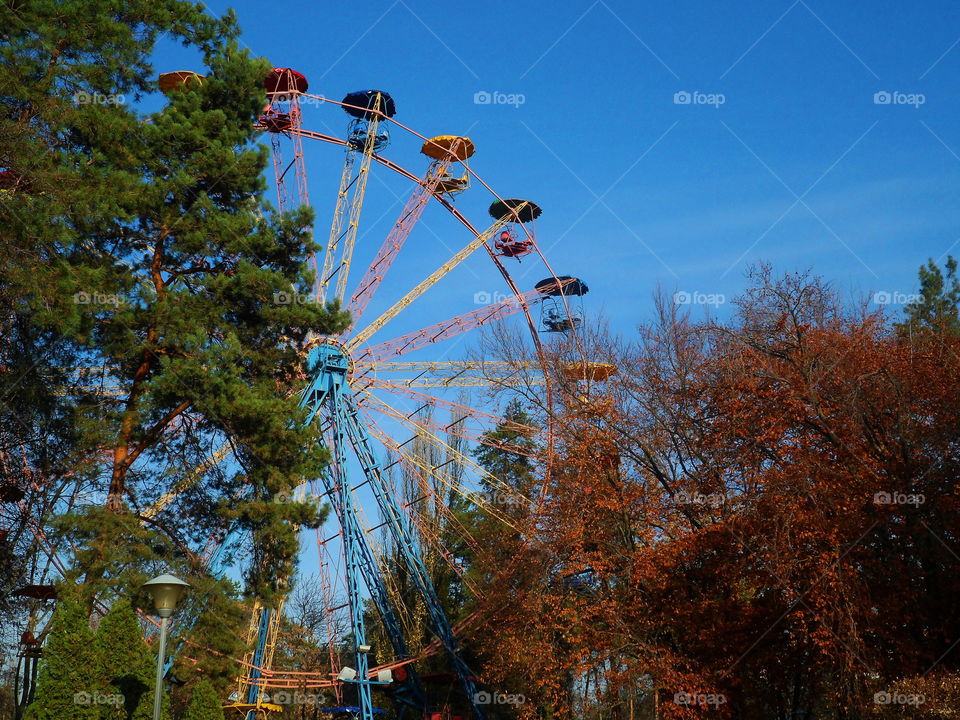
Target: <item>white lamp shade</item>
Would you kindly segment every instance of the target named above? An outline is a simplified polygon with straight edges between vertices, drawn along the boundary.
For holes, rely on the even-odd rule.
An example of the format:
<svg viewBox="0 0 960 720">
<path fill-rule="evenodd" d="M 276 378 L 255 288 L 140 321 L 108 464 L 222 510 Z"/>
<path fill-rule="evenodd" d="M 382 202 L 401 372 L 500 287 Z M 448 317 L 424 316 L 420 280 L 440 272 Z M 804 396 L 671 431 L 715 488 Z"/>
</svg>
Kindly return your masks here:
<svg viewBox="0 0 960 720">
<path fill-rule="evenodd" d="M 337 677 L 338 681 L 352 681 L 356 678 L 357 674 L 356 670 L 348 666 L 344 666 L 341 670 Z"/>
<path fill-rule="evenodd" d="M 166 619 L 172 615 L 177 604 L 190 585 L 176 577 L 169 574 L 164 574 L 149 581 L 143 585 L 151 595 L 157 615 Z"/>
<path fill-rule="evenodd" d="M 391 669 L 387 669 L 377 671 L 377 681 L 383 683 L 393 683 L 393 674 Z"/>
</svg>

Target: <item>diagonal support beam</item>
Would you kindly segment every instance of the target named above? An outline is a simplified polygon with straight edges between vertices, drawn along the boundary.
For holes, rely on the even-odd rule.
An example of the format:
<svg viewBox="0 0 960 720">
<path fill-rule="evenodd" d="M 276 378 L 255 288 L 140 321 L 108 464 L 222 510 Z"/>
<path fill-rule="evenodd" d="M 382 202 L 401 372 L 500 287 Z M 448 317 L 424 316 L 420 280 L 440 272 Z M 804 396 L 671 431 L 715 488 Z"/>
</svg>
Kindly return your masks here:
<svg viewBox="0 0 960 720">
<path fill-rule="evenodd" d="M 412 193 L 396 222 L 357 287 L 346 309 L 352 315 L 351 328 L 346 329 L 346 334 L 355 325 L 386 275 L 437 188 L 455 157 L 451 153 L 446 159 L 434 161 L 429 167 L 425 178 L 421 180 Z"/>
<path fill-rule="evenodd" d="M 436 632 L 455 669 L 466 697 L 470 700 L 476 715 L 481 720 L 485 720 L 485 714 L 476 701 L 476 687 L 471 672 L 460 655 L 458 643 L 422 559 L 420 548 L 415 539 L 406 514 L 397 501 L 382 473 L 382 468 L 375 455 L 370 437 L 359 420 L 359 408 L 350 394 L 343 397 L 346 410 L 347 434 L 367 478 L 384 519 L 403 556 L 412 578 L 424 600 Z"/>
<path fill-rule="evenodd" d="M 333 219 L 324 257 L 323 267 L 317 280 L 316 298 L 321 304 L 327 301 L 330 282 L 336 277 L 334 298 L 342 300 L 345 294 L 347 281 L 369 174 L 371 160 L 376 148 L 380 116 L 380 96 L 377 97 L 370 119 L 366 121 L 364 145 L 361 152 L 349 142 L 346 146 L 345 159 Z M 360 157 L 359 167 L 354 173 L 355 159 L 358 153 Z"/>
<path fill-rule="evenodd" d="M 467 332 L 490 323 L 495 322 L 522 311 L 525 307 L 540 301 L 544 296 L 535 289 L 518 296 L 511 296 L 499 302 L 491 304 L 434 324 L 430 326 L 369 347 L 356 357 L 357 362 L 373 362 L 399 356 Z"/>
<path fill-rule="evenodd" d="M 428 277 L 399 300 L 372 323 L 346 343 L 347 350 L 352 350 L 369 339 L 374 334 L 418 298 L 489 240 L 507 224 L 507 219 L 501 219 L 494 222 L 488 229 L 481 233 Z"/>
</svg>

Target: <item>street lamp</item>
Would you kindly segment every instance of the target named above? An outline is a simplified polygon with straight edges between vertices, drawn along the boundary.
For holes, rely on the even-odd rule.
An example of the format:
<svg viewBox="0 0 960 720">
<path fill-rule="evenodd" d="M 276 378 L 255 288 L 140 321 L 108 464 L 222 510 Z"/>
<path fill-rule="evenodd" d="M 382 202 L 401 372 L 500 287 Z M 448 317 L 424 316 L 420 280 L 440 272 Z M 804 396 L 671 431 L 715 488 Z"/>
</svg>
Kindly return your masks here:
<svg viewBox="0 0 960 720">
<path fill-rule="evenodd" d="M 161 618 L 155 690 L 153 720 L 160 720 L 162 700 L 162 689 L 168 620 L 172 615 L 179 600 L 190 585 L 183 581 L 169 574 L 164 574 L 149 581 L 142 586 L 151 594 L 156 615 Z"/>
</svg>

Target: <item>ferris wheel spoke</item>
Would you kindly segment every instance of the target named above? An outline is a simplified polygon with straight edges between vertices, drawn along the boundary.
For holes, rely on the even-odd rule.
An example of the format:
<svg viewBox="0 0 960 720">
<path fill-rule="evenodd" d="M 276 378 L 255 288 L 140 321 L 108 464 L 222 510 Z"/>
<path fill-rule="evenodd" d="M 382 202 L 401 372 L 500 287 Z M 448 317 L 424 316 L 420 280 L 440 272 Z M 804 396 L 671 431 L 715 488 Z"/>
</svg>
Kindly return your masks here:
<svg viewBox="0 0 960 720">
<path fill-rule="evenodd" d="M 419 423 L 435 431 L 447 433 L 463 439 L 536 460 L 540 459 L 540 454 L 532 451 L 528 448 L 508 442 L 499 442 L 488 439 L 482 432 L 475 432 L 466 428 L 466 416 L 463 417 L 452 423 L 445 425 L 439 422 L 422 418 L 418 419 Z M 368 395 L 369 401 L 369 409 L 384 415 L 397 419 L 410 417 L 410 415 L 394 408 L 372 393 Z"/>
<path fill-rule="evenodd" d="M 453 527 L 456 519 L 452 511 L 436 497 L 436 493 L 429 485 L 423 471 L 430 475 L 429 468 L 422 467 L 411 461 L 408 457 L 401 455 L 401 462 L 417 479 L 423 494 L 407 503 L 405 508 L 412 524 L 423 542 L 435 551 L 446 563 L 465 585 L 473 597 L 482 600 L 486 594 L 470 581 L 464 568 L 451 553 L 438 530 L 430 527 L 430 523 L 415 510 L 414 506 L 426 500 L 433 500 L 439 515 Z M 487 554 L 461 524 L 454 530 L 464 543 L 480 556 Z M 391 447 L 384 440 L 385 447 Z"/>
<path fill-rule="evenodd" d="M 539 370 L 539 365 L 532 362 L 480 361 L 442 361 L 434 362 L 424 361 L 402 362 L 374 362 L 369 365 L 357 364 L 354 384 L 359 387 L 379 379 L 380 373 L 390 373 L 388 382 L 412 388 L 434 389 L 456 387 L 524 387 L 542 385 L 545 381 L 542 375 L 529 373 Z M 392 373 L 408 372 L 412 375 L 406 378 L 394 377 Z"/>
<path fill-rule="evenodd" d="M 454 178 L 449 173 L 450 166 L 456 161 L 463 162 L 474 153 L 474 145 L 469 139 L 457 136 L 438 136 L 424 143 L 421 153 L 434 159 L 428 168 L 424 177 L 420 179 L 400 215 L 356 289 L 346 309 L 352 316 L 351 328 L 358 321 L 402 248 L 411 231 L 420 218 L 431 197 L 440 192 L 458 192 L 464 189 L 469 176 Z"/>
<path fill-rule="evenodd" d="M 151 520 L 170 505 L 180 495 L 198 483 L 203 477 L 205 473 L 221 464 L 234 450 L 232 439 L 227 439 L 205 460 L 189 471 L 185 476 L 175 483 L 171 489 L 162 495 L 148 508 L 140 514 L 145 520 Z M 321 425 L 321 433 L 326 434 L 331 426 L 329 419 L 324 419 Z"/>
<path fill-rule="evenodd" d="M 457 253 L 387 310 L 367 327 L 346 343 L 347 350 L 352 350 L 367 340 L 462 262 L 476 250 L 487 243 L 506 223 L 506 218 L 495 221 L 488 229 L 478 235 Z"/>
<path fill-rule="evenodd" d="M 543 434 L 543 430 L 536 427 L 515 422 L 494 414 L 472 408 L 461 403 L 457 403 L 407 387 L 378 379 L 373 379 L 364 388 L 378 389 L 417 403 L 420 410 L 428 407 L 445 409 L 475 420 L 488 423 L 495 427 L 499 427 L 522 433 L 532 438 L 539 437 Z M 372 394 L 367 393 L 368 400 Z"/>
<path fill-rule="evenodd" d="M 333 299 L 342 300 L 345 293 L 365 195 L 371 162 L 375 150 L 385 145 L 388 138 L 381 130 L 380 125 L 385 110 L 393 102 L 386 93 L 370 90 L 366 108 L 351 105 L 343 108 L 354 118 L 350 126 L 350 136 L 346 145 L 345 158 L 331 228 L 326 247 L 322 269 L 317 279 L 316 298 L 321 304 L 328 299 L 329 285 L 336 279 Z M 359 165 L 355 162 L 359 154 Z"/>
<path fill-rule="evenodd" d="M 167 507 L 181 494 L 199 482 L 205 473 L 220 464 L 233 450 L 232 441 L 228 439 L 222 444 L 203 462 L 195 467 L 184 477 L 175 483 L 171 490 L 165 493 L 150 507 L 141 513 L 144 518 L 151 519 L 155 517 Z"/>
<path fill-rule="evenodd" d="M 369 347 L 355 357 L 357 362 L 368 363 L 403 355 L 421 348 L 427 345 L 437 343 L 510 316 L 521 311 L 526 307 L 540 300 L 543 295 L 537 290 L 531 290 L 519 296 L 510 296 L 503 300 L 434 324 L 430 326 Z"/>
<path fill-rule="evenodd" d="M 345 430 L 361 467 L 369 481 L 374 497 L 399 551 L 410 572 L 410 577 L 423 599 L 434 629 L 441 641 L 465 691 L 472 697 L 476 690 L 475 682 L 461 654 L 458 643 L 447 618 L 432 580 L 424 564 L 421 550 L 414 537 L 405 511 L 401 509 L 384 476 L 382 466 L 374 453 L 372 440 L 367 428 L 359 419 L 360 408 L 351 394 L 345 394 L 341 397 L 335 396 L 335 402 L 343 401 L 343 412 L 338 412 L 338 418 L 345 422 Z"/>
<path fill-rule="evenodd" d="M 457 486 L 440 472 L 441 467 L 432 466 L 427 459 L 403 450 L 404 443 L 397 443 L 373 419 L 368 417 L 367 422 L 372 435 L 390 452 L 394 453 L 416 479 L 423 496 L 407 503 L 410 514 L 425 540 L 429 542 L 463 580 L 475 597 L 482 598 L 484 593 L 467 581 L 464 569 L 447 550 L 438 532 L 428 528 L 426 523 L 421 521 L 418 513 L 412 510 L 414 505 L 428 499 L 433 500 L 435 509 L 449 524 L 468 547 L 481 555 L 488 555 L 485 551 L 429 483 L 427 476 L 433 479 L 440 485 L 460 494 L 473 502 L 473 494 L 462 494 Z M 493 513 L 492 516 L 513 527 L 508 520 Z"/>
<path fill-rule="evenodd" d="M 451 458 L 471 470 L 492 487 L 503 492 L 515 502 L 522 503 L 529 505 L 531 501 L 514 488 L 482 467 L 466 455 L 450 445 L 436 435 L 427 427 L 418 421 L 394 408 L 384 401 L 380 401 L 395 412 L 395 417 L 401 424 L 438 449 L 447 457 Z M 498 519 L 512 526 L 510 521 L 481 497 L 473 493 L 466 492 L 462 489 L 451 488 Z"/>
<path fill-rule="evenodd" d="M 384 575 L 373 548 L 373 536 L 363 521 L 362 503 L 355 501 L 355 488 L 349 487 L 345 452 L 351 432 L 344 414 L 343 399 L 334 393 L 330 410 L 333 457 L 328 474 L 322 477 L 327 496 L 331 499 L 341 530 L 341 540 L 346 568 L 345 577 L 351 618 L 349 622 L 354 633 L 363 632 L 362 599 L 359 594 L 359 582 L 362 577 L 380 614 L 395 653 L 401 658 L 409 656 L 401 625 L 383 581 Z"/>
</svg>

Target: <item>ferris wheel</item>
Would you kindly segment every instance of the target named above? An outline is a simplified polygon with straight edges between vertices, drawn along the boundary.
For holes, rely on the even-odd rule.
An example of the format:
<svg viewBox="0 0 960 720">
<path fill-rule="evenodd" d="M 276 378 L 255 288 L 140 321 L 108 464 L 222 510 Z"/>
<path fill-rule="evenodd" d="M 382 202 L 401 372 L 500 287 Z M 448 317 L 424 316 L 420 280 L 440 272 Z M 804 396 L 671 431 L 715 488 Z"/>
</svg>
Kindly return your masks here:
<svg viewBox="0 0 960 720">
<path fill-rule="evenodd" d="M 382 90 L 351 91 L 338 102 L 310 93 L 306 76 L 292 69 L 276 67 L 265 80 L 268 101 L 256 124 L 270 139 L 278 208 L 282 213 L 310 204 L 304 142 L 317 141 L 342 148 L 342 167 L 327 238 L 312 261 L 316 278 L 311 294 L 314 302 L 338 301 L 351 315 L 351 327 L 337 336 L 311 335 L 303 348 L 308 381 L 299 403 L 321 427 L 332 461 L 324 476 L 301 491 L 329 501 L 339 531 L 332 537 L 316 536 L 328 624 L 340 593 L 345 597 L 352 651 L 343 659 L 331 625 L 328 631 L 330 668 L 294 677 L 272 667 L 283 606 L 256 605 L 250 625 L 251 650 L 227 707 L 246 720 L 264 718 L 283 709 L 277 698 L 291 687 L 332 688 L 339 703 L 324 712 L 371 720 L 384 693 L 427 720 L 485 716 L 482 697 L 423 560 L 427 547 L 448 561 L 460 576 L 464 571 L 398 492 L 388 470 L 401 464 L 436 501 L 436 487 L 451 485 L 442 469 L 404 450 L 413 434 L 503 493 L 518 496 L 518 490 L 488 472 L 446 439 L 452 436 L 472 443 L 487 442 L 483 433 L 507 422 L 495 413 L 449 397 L 450 388 L 509 387 L 520 382 L 541 384 L 548 399 L 552 391 L 543 347 L 548 333 L 575 335 L 582 320 L 580 300 L 588 288 L 579 278 L 556 275 L 538 244 L 535 225 L 542 209 L 530 200 L 499 196 L 468 164 L 476 147 L 469 138 L 456 135 L 425 136 L 397 122 L 394 97 Z M 379 527 L 389 537 L 426 608 L 434 639 L 433 650 L 446 654 L 459 690 L 460 705 L 437 705 L 423 689 L 384 569 L 389 565 L 371 532 Z M 431 200 L 446 210 L 463 232 L 463 246 L 387 304 L 378 293 Z M 528 336 L 532 360 L 408 360 L 405 356 L 504 320 L 514 315 Z M 362 272 L 353 272 L 368 181 L 374 171 L 395 174 L 409 182 L 409 194 L 395 222 Z M 488 256 L 490 270 L 504 282 L 504 294 L 485 304 L 451 316 L 445 300 L 431 298 L 437 284 L 475 253 Z M 392 658 L 371 668 L 365 600 L 374 605 L 392 647 L 377 652 Z M 489 193 L 487 226 L 479 230 L 456 206 L 457 196 L 467 191 Z M 393 143 L 416 142 L 427 166 L 420 173 L 406 169 L 383 153 Z M 307 101 L 329 120 L 338 115 L 347 124 L 342 136 L 316 131 L 304 113 Z M 539 439 L 538 461 L 549 472 L 552 449 L 552 426 L 521 428 Z M 539 264 L 538 282 L 524 291 L 510 274 L 520 261 Z M 416 317 L 431 320 L 414 330 L 391 335 L 391 323 L 416 303 Z M 454 488 L 491 517 L 506 520 L 500 509 L 466 486 Z M 165 75 L 170 91 L 203 79 L 182 71 Z M 187 477 L 151 510 L 157 513 L 191 479 Z M 423 409 L 452 413 L 458 420 L 448 425 Z M 457 522 L 444 502 L 437 502 L 445 521 Z M 376 296 L 380 309 L 373 319 L 364 314 Z M 220 538 L 204 553 L 214 559 L 225 538 Z M 219 463 L 229 451 L 225 445 L 210 461 Z M 355 704 L 343 704 L 345 687 Z"/>
</svg>

